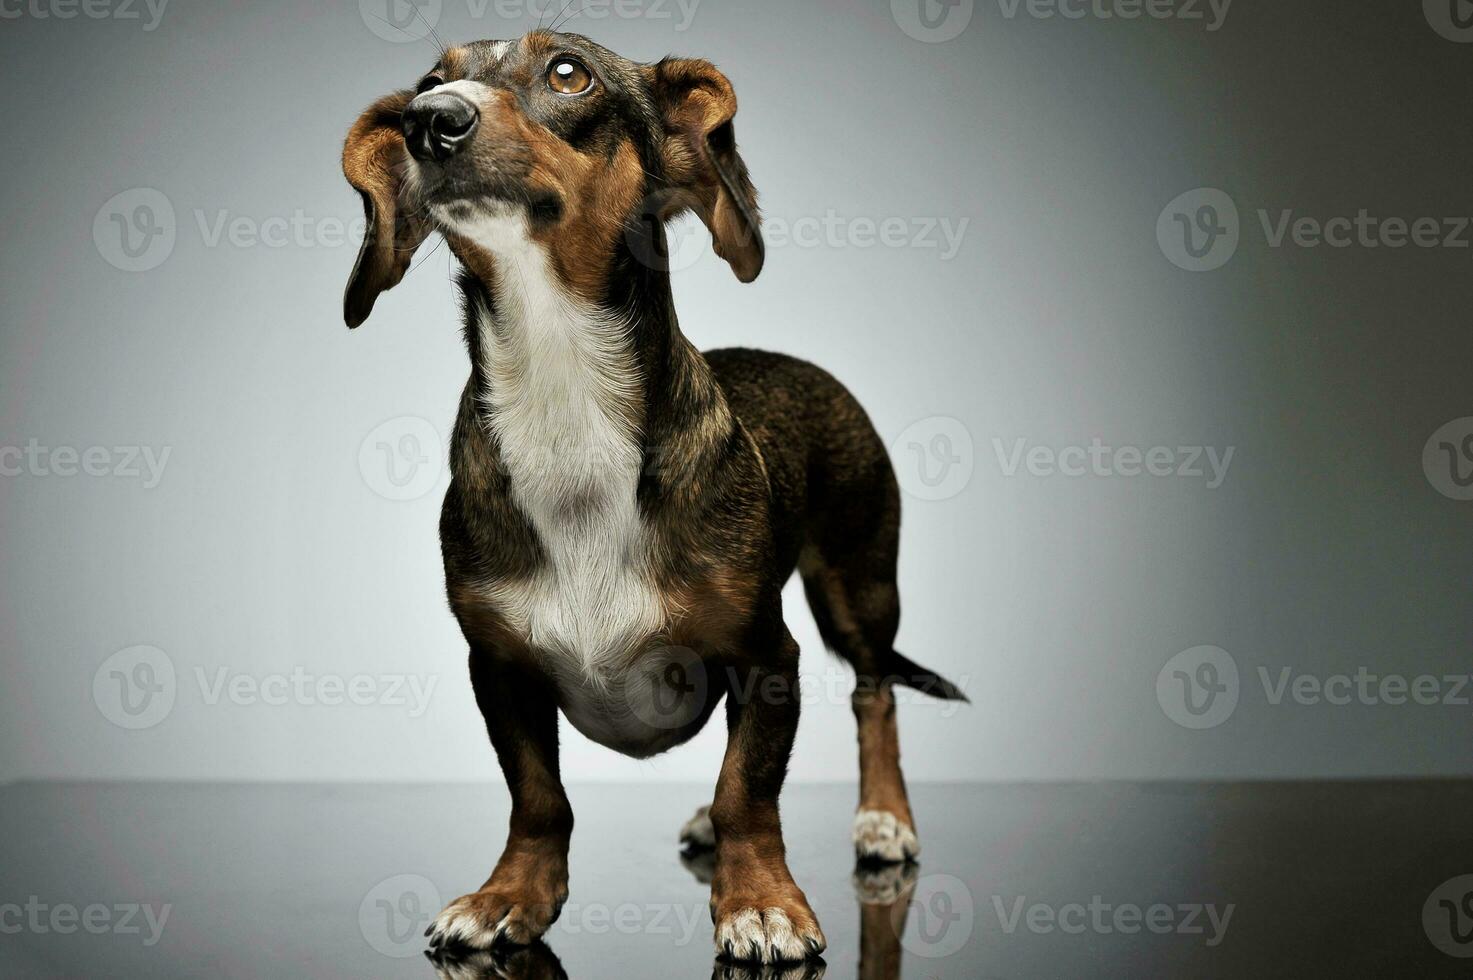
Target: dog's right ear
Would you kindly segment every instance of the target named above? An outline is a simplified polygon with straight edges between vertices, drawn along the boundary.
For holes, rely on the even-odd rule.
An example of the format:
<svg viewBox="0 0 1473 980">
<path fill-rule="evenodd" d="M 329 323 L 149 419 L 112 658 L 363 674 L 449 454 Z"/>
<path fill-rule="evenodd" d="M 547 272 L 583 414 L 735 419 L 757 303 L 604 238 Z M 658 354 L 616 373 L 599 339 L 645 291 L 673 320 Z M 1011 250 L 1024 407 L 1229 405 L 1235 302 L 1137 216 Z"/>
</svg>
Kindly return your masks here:
<svg viewBox="0 0 1473 980">
<path fill-rule="evenodd" d="M 406 205 L 401 196 L 408 159 L 401 131 L 401 115 L 414 93 L 403 91 L 384 97 L 368 108 L 354 124 L 345 142 L 342 161 L 344 174 L 362 198 L 366 221 L 363 242 L 344 295 L 344 316 L 347 326 L 354 329 L 367 319 L 379 294 L 397 284 L 407 270 L 414 253 L 431 229 L 417 205 Z"/>
</svg>

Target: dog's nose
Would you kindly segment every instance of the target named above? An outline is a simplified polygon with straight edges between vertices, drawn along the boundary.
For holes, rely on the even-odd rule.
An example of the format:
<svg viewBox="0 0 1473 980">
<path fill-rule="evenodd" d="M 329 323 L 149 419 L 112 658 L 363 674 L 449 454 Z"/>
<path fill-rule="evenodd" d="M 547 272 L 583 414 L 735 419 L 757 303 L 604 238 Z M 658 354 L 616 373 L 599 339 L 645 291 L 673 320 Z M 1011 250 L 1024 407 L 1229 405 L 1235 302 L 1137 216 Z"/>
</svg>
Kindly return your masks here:
<svg viewBox="0 0 1473 980">
<path fill-rule="evenodd" d="M 457 94 L 428 92 L 414 98 L 404 110 L 402 118 L 402 130 L 411 155 L 419 160 L 447 160 L 468 144 L 478 125 L 480 114 L 474 105 Z"/>
</svg>

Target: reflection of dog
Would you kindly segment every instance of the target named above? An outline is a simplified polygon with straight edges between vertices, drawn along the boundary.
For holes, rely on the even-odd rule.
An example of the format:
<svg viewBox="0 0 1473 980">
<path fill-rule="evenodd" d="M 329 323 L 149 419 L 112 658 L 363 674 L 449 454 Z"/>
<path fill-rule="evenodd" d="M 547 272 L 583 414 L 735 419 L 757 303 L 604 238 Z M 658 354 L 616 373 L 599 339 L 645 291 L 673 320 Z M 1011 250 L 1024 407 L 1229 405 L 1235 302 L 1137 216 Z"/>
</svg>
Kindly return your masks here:
<svg viewBox="0 0 1473 980">
<path fill-rule="evenodd" d="M 901 976 L 901 941 L 918 875 L 916 864 L 860 867 L 854 874 L 855 891 L 860 903 L 860 944 L 859 980 L 898 980 Z"/>
<path fill-rule="evenodd" d="M 441 532 L 450 601 L 471 647 L 471 680 L 514 799 L 504 856 L 482 889 L 452 902 L 432 926 L 433 941 L 486 947 L 501 939 L 524 944 L 545 932 L 565 899 L 572 814 L 558 776 L 557 711 L 592 739 L 627 754 L 645 757 L 689 739 L 727 697 L 728 749 L 700 837 L 716 846 L 712 904 L 718 944 L 736 959 L 798 960 L 823 950 L 822 930 L 786 866 L 777 805 L 798 720 L 797 648 L 783 621 L 780 589 L 797 567 L 824 638 L 857 672 L 862 791 L 854 838 L 861 857 L 900 862 L 918 851 L 900 768 L 892 684 L 905 683 L 944 697 L 961 697 L 955 687 L 896 653 L 899 493 L 884 447 L 857 401 L 826 372 L 797 359 L 745 349 L 699 354 L 678 330 L 666 262 L 665 219 L 691 209 L 709 226 L 717 252 L 744 282 L 757 277 L 764 256 L 753 189 L 732 132 L 736 102 L 729 80 L 704 60 L 632 63 L 579 36 L 540 31 L 518 39 L 450 48 L 417 87 L 379 100 L 352 127 L 344 152 L 345 173 L 364 199 L 370 227 L 345 298 L 345 319 L 356 327 L 405 272 L 417 245 L 439 230 L 461 262 L 471 373 L 456 427 Z"/>
<path fill-rule="evenodd" d="M 452 949 L 444 947 L 426 953 L 441 980 L 569 980 L 556 955 L 540 940 L 529 945 L 516 947 L 501 946 L 491 950 Z"/>
<path fill-rule="evenodd" d="M 738 962 L 718 962 L 713 969 L 712 980 L 823 980 L 826 974 L 826 966 L 820 958 L 801 963 L 764 965 L 751 965 Z"/>
<path fill-rule="evenodd" d="M 500 947 L 490 950 L 472 950 L 443 947 L 425 953 L 434 965 L 439 980 L 569 980 L 559 959 L 544 943 L 538 941 L 527 947 Z M 823 980 L 827 969 L 820 958 L 799 963 L 780 965 L 748 964 L 718 961 L 713 967 L 712 980 Z"/>
</svg>

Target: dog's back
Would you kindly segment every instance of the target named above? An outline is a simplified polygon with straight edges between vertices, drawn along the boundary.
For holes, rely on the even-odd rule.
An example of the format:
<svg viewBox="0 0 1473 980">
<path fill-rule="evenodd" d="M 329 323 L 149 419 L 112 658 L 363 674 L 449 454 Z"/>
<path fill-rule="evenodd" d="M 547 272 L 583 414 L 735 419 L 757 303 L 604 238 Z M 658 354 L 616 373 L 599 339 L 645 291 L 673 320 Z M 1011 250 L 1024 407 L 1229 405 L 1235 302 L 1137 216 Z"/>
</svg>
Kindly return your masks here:
<svg viewBox="0 0 1473 980">
<path fill-rule="evenodd" d="M 733 411 L 754 438 L 762 457 L 773 495 L 773 528 L 780 568 L 789 575 L 807 544 L 833 554 L 845 543 L 876 536 L 894 542 L 899 522 L 899 493 L 885 447 L 867 415 L 853 395 L 828 372 L 811 363 L 788 355 L 744 348 L 729 348 L 706 352 L 705 356 Z"/>
<path fill-rule="evenodd" d="M 773 500 L 772 525 L 780 573 L 785 579 L 796 566 L 802 576 L 809 603 L 826 644 L 866 677 L 885 678 L 942 698 L 966 700 L 956 685 L 894 651 L 893 642 L 900 622 L 897 577 L 901 494 L 886 447 L 859 401 L 831 374 L 814 364 L 789 355 L 744 348 L 726 348 L 703 354 L 736 416 L 753 436 L 767 472 Z"/>
</svg>

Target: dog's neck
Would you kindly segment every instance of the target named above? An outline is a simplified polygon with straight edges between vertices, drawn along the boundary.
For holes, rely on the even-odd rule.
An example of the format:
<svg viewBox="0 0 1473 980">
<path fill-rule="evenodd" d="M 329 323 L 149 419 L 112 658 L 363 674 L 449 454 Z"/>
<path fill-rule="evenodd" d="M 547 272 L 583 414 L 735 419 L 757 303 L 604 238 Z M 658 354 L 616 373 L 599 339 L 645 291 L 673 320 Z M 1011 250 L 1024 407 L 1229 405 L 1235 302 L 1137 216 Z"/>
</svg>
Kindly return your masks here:
<svg viewBox="0 0 1473 980">
<path fill-rule="evenodd" d="M 724 439 L 733 423 L 726 402 L 706 363 L 680 332 L 667 273 L 637 261 L 626 245 L 615 252 L 607 294 L 597 304 L 577 296 L 559 281 L 545 247 L 531 239 L 523 216 L 504 215 L 481 219 L 460 231 L 488 260 L 469 265 L 465 279 L 467 343 L 472 357 L 471 389 L 488 432 L 494 434 L 502 462 L 525 491 L 517 496 L 563 509 L 614 492 L 623 500 L 652 473 L 668 482 L 694 470 L 703 449 Z M 669 466 L 672 451 L 683 458 Z"/>
</svg>

